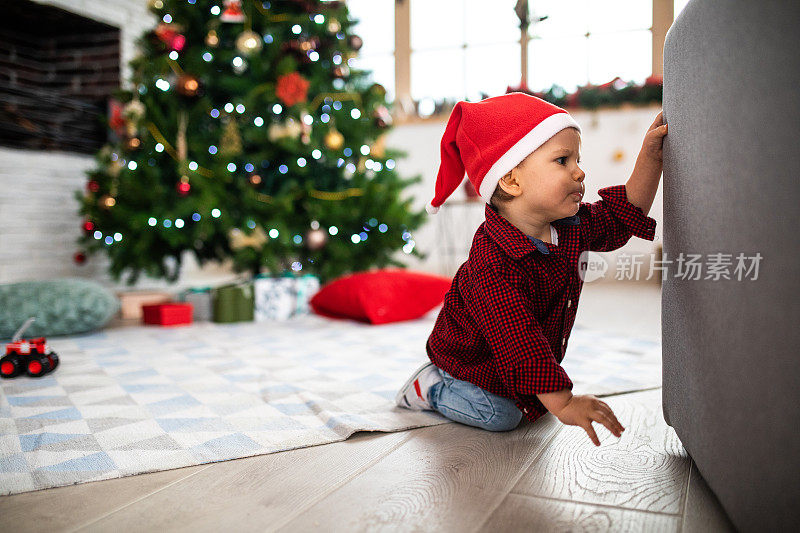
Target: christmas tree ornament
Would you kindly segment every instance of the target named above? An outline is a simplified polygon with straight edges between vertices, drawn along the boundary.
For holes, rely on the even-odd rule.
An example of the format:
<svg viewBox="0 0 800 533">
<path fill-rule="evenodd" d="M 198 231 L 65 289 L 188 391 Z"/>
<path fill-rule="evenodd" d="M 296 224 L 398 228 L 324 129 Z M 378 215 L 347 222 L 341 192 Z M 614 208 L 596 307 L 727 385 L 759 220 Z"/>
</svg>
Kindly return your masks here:
<svg viewBox="0 0 800 533">
<path fill-rule="evenodd" d="M 161 0 L 148 0 L 148 6 L 150 9 L 159 10 L 163 8 L 163 1 Z"/>
<path fill-rule="evenodd" d="M 84 264 L 86 261 L 86 255 L 82 252 L 76 252 L 73 257 L 75 263 L 80 264 Z"/>
<path fill-rule="evenodd" d="M 262 248 L 264 243 L 266 243 L 268 239 L 266 234 L 261 226 L 257 226 L 252 232 L 248 234 L 238 228 L 231 229 L 229 233 L 229 244 L 232 250 L 237 250 L 248 247 L 258 250 Z"/>
<path fill-rule="evenodd" d="M 290 117 L 282 124 L 273 123 L 270 127 L 268 133 L 269 139 L 274 142 L 275 141 L 282 138 L 298 138 L 303 132 L 302 125 L 292 117 Z"/>
<path fill-rule="evenodd" d="M 111 161 L 108 167 L 108 171 L 109 175 L 113 177 L 117 177 L 124 166 L 123 162 L 119 159 Z"/>
<path fill-rule="evenodd" d="M 236 48 L 242 53 L 246 55 L 251 55 L 257 53 L 262 49 L 263 43 L 261 36 L 255 32 L 250 30 L 245 30 L 236 38 Z"/>
<path fill-rule="evenodd" d="M 87 220 L 83 223 L 82 227 L 84 231 L 88 233 L 93 231 L 95 227 L 93 223 Z"/>
<path fill-rule="evenodd" d="M 625 152 L 621 149 L 616 149 L 618 150 L 615 150 L 612 156 L 612 160 L 615 162 L 620 162 L 624 160 L 625 156 Z"/>
<path fill-rule="evenodd" d="M 141 142 L 139 138 L 135 137 L 129 137 L 125 142 L 125 147 L 127 151 L 131 152 L 136 150 L 141 147 Z"/>
<path fill-rule="evenodd" d="M 306 232 L 305 239 L 306 244 L 309 250 L 318 250 L 324 247 L 327 242 L 328 238 L 327 233 L 323 230 L 318 228 L 316 229 L 310 229 Z"/>
<path fill-rule="evenodd" d="M 145 112 L 144 104 L 139 99 L 136 95 L 132 100 L 125 104 L 122 111 L 125 119 L 137 125 L 144 116 Z"/>
<path fill-rule="evenodd" d="M 179 93 L 185 96 L 192 98 L 197 96 L 199 92 L 200 86 L 199 80 L 192 74 L 183 73 L 176 79 L 176 88 Z"/>
<path fill-rule="evenodd" d="M 329 32 L 334 34 L 338 32 L 341 28 L 341 25 L 337 19 L 333 18 L 331 18 L 328 23 L 328 24 L 327 28 Z"/>
<path fill-rule="evenodd" d="M 386 128 L 391 126 L 393 120 L 391 115 L 387 107 L 383 105 L 379 105 L 373 112 L 373 116 L 378 127 L 382 128 Z"/>
<path fill-rule="evenodd" d="M 275 92 L 276 96 L 289 108 L 297 103 L 307 101 L 307 94 L 310 82 L 297 72 L 292 72 L 278 77 Z"/>
<path fill-rule="evenodd" d="M 220 15 L 220 21 L 227 23 L 243 23 L 245 20 L 245 15 L 242 9 L 242 4 L 241 0 L 225 0 L 224 3 L 225 8 Z"/>
<path fill-rule="evenodd" d="M 157 38 L 165 45 L 168 50 L 180 52 L 185 47 L 185 37 L 180 32 L 180 27 L 176 25 L 161 22 L 153 31 Z"/>
<path fill-rule="evenodd" d="M 326 134 L 324 138 L 324 142 L 326 147 L 332 150 L 340 151 L 344 143 L 344 137 L 336 128 L 332 126 L 330 130 Z"/>
<path fill-rule="evenodd" d="M 239 130 L 238 125 L 234 116 L 228 115 L 223 119 L 224 125 L 224 131 L 220 143 L 220 154 L 226 157 L 233 157 L 241 154 L 243 150 L 241 136 Z"/>
<path fill-rule="evenodd" d="M 90 192 L 95 193 L 99 191 L 100 187 L 99 183 L 97 181 L 93 180 L 89 180 L 87 183 L 87 190 Z"/>
<path fill-rule="evenodd" d="M 384 86 L 378 83 L 373 83 L 371 87 L 369 92 L 376 97 L 382 99 L 386 96 L 387 92 Z"/>
<path fill-rule="evenodd" d="M 177 185 L 177 190 L 181 196 L 186 196 L 190 192 L 191 186 L 189 182 L 189 177 L 186 175 L 182 175 Z"/>
<path fill-rule="evenodd" d="M 115 99 L 109 99 L 109 126 L 118 137 L 124 136 L 126 123 L 124 115 L 122 103 Z"/>
<path fill-rule="evenodd" d="M 206 36 L 205 41 L 206 44 L 211 47 L 217 47 L 219 44 L 219 39 L 216 30 L 210 30 Z"/>
<path fill-rule="evenodd" d="M 261 176 L 257 174 L 254 174 L 249 177 L 250 184 L 254 185 L 258 185 L 260 184 L 262 180 Z"/>
<path fill-rule="evenodd" d="M 378 158 L 383 158 L 385 155 L 386 133 L 377 138 L 370 148 L 370 154 L 371 154 Z"/>
<path fill-rule="evenodd" d="M 116 199 L 109 195 L 104 195 L 99 198 L 98 203 L 99 207 L 108 208 L 113 207 L 116 203 Z"/>
<path fill-rule="evenodd" d="M 358 51 L 363 45 L 363 39 L 357 35 L 354 34 L 349 36 L 348 43 L 353 50 Z"/>
<path fill-rule="evenodd" d="M 314 36 L 310 36 L 308 37 L 302 37 L 295 41 L 299 47 L 303 52 L 308 52 L 315 49 L 319 47 L 320 42 L 318 37 Z"/>
<path fill-rule="evenodd" d="M 344 78 L 349 76 L 350 72 L 348 65 L 344 64 L 338 65 L 333 67 L 333 73 L 334 77 L 339 78 Z"/>
</svg>

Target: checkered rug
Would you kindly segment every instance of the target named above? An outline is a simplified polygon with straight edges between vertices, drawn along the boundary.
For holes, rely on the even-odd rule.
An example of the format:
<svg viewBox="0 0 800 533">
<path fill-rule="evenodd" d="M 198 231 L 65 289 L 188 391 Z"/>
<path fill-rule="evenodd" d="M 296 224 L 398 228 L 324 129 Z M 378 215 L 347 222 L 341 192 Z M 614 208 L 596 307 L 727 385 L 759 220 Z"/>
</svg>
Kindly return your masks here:
<svg viewBox="0 0 800 533">
<path fill-rule="evenodd" d="M 0 494 L 9 494 L 233 459 L 344 440 L 356 431 L 395 431 L 450 422 L 434 411 L 412 411 L 395 407 L 394 396 L 413 370 L 427 359 L 424 347 L 439 311 L 438 307 L 419 320 L 375 326 L 352 321 L 331 319 L 312 314 L 296 316 L 286 321 L 221 324 L 203 322 L 181 327 L 138 326 L 107 329 L 93 334 L 47 339 L 62 361 L 54 373 L 42 378 L 22 377 L 0 380 Z M 575 327 L 563 365 L 574 382 L 574 394 L 618 393 L 661 385 L 661 350 L 658 341 L 615 336 Z"/>
</svg>

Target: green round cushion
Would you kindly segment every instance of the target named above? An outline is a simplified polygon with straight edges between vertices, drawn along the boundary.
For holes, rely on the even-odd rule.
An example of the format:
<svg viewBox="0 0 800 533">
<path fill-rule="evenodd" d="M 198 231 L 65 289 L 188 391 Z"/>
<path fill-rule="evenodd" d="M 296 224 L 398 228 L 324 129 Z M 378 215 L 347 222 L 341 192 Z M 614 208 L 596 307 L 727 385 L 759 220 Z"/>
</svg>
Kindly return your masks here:
<svg viewBox="0 0 800 533">
<path fill-rule="evenodd" d="M 49 280 L 20 282 L 9 284 L 0 284 L 0 339 L 10 339 L 21 325 L 31 316 L 37 318 L 25 331 L 22 337 L 27 338 L 44 336 L 67 335 L 87 332 L 104 326 L 120 308 L 120 302 L 112 292 L 94 281 L 77 278 L 63 278 Z"/>
</svg>

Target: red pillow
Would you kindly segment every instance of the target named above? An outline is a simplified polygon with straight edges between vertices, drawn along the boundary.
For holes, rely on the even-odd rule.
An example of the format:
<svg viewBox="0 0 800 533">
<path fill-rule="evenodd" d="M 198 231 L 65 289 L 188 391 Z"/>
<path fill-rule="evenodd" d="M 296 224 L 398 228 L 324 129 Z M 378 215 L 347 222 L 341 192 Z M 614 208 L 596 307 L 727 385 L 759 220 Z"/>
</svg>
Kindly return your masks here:
<svg viewBox="0 0 800 533">
<path fill-rule="evenodd" d="M 349 318 L 374 324 L 380 324 L 419 318 L 435 307 L 443 302 L 445 294 L 452 284 L 452 278 L 398 268 L 388 268 L 356 273 L 338 278 L 324 285 L 309 301 L 309 305 L 317 314 L 333 318 Z"/>
</svg>

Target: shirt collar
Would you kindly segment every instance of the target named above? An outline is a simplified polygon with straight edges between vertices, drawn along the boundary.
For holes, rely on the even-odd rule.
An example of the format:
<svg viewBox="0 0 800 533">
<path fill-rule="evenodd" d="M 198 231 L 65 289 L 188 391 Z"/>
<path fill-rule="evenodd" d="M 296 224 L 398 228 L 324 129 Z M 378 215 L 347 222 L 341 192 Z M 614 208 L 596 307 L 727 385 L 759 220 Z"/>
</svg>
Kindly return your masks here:
<svg viewBox="0 0 800 533">
<path fill-rule="evenodd" d="M 486 233 L 496 242 L 505 253 L 515 259 L 519 259 L 535 250 L 539 251 L 544 254 L 550 254 L 549 250 L 543 241 L 526 235 L 497 212 L 490 204 L 486 202 L 485 207 L 486 220 L 485 227 Z M 576 225 L 580 224 L 580 218 L 578 214 L 553 221 L 552 224 L 559 224 Z"/>
</svg>

